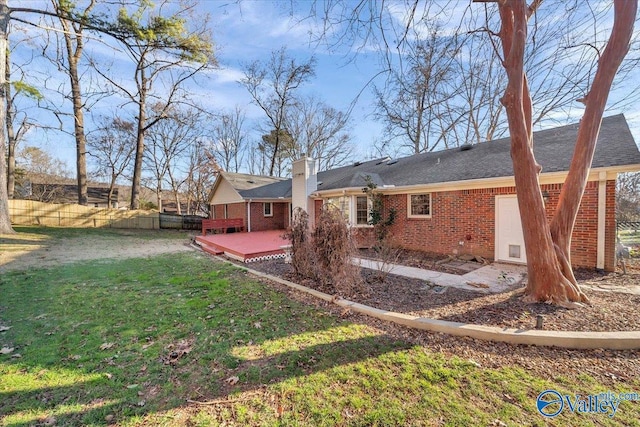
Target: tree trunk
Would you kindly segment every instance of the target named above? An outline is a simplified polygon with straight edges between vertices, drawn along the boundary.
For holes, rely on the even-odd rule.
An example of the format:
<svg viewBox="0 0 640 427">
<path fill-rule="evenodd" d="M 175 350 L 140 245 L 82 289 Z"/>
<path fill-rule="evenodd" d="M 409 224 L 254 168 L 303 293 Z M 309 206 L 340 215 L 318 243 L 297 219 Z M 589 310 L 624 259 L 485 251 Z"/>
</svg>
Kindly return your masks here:
<svg viewBox="0 0 640 427">
<path fill-rule="evenodd" d="M 146 80 L 144 76 L 144 69 L 141 69 L 141 78 L 140 97 L 138 103 L 139 111 L 136 145 L 136 150 L 135 154 L 131 196 L 131 203 L 130 207 L 132 210 L 136 210 L 140 208 L 140 198 L 141 178 L 143 159 L 145 144 L 146 108 Z"/>
<path fill-rule="evenodd" d="M 177 209 L 177 213 L 178 215 L 182 215 L 181 205 L 180 202 L 180 198 L 178 192 L 174 190 L 175 201 L 176 203 Z"/>
<path fill-rule="evenodd" d="M 87 184 L 86 155 L 86 140 L 84 128 L 84 117 L 83 104 L 80 80 L 78 73 L 78 63 L 81 58 L 83 49 L 82 28 L 77 28 L 61 15 L 68 11 L 63 10 L 59 10 L 61 24 L 64 30 L 64 38 L 67 52 L 68 68 L 72 94 L 72 98 L 74 117 L 74 134 L 76 142 L 76 155 L 77 187 L 78 205 L 88 205 Z M 85 11 L 86 14 L 94 5 L 93 1 Z"/>
<path fill-rule="evenodd" d="M 158 211 L 161 213 L 163 212 L 162 207 L 163 209 L 162 202 L 162 181 L 158 179 L 156 186 L 156 195 Z"/>
<path fill-rule="evenodd" d="M 11 225 L 8 203 L 6 162 L 3 157 L 0 162 L 0 234 L 14 234 L 15 232 Z M 0 55 L 7 55 L 8 42 L 7 37 L 8 26 L 10 17 L 9 14 L 9 9 L 7 5 L 7 0 L 0 0 Z M 7 82 L 4 68 L 6 64 L 5 58 L 0 58 L 0 102 L 3 102 L 0 106 L 0 123 L 6 123 L 6 88 Z M 0 152 L 4 157 L 6 141 L 6 134 L 5 136 L 6 125 L 0 128 Z"/>
<path fill-rule="evenodd" d="M 15 152 L 17 142 L 16 139 L 13 125 L 14 115 L 14 109 L 12 99 L 10 77 L 11 79 L 10 55 L 7 50 L 5 61 L 5 74 L 6 90 L 5 94 L 6 104 L 6 119 L 7 141 L 8 146 L 7 155 L 7 187 L 8 199 L 13 199 L 15 190 L 15 169 L 16 167 Z"/>
<path fill-rule="evenodd" d="M 109 188 L 108 197 L 108 208 L 112 208 L 113 196 L 114 191 L 116 183 L 117 176 L 113 173 L 112 175 Z"/>
<path fill-rule="evenodd" d="M 525 0 L 509 0 L 500 4 L 501 29 L 500 34 L 504 56 L 504 65 L 509 81 L 502 102 L 506 108 L 511 140 L 511 153 L 527 258 L 528 282 L 525 291 L 525 299 L 534 302 L 552 302 L 559 305 L 572 307 L 577 303 L 589 301 L 581 291 L 573 274 L 570 259 L 571 235 L 591 164 L 606 100 L 615 74 L 628 49 L 637 7 L 637 0 L 615 0 L 615 22 L 611 38 L 600 61 L 592 89 L 586 100 L 587 108 L 579 130 L 575 151 L 567 179 L 561 193 L 560 201 L 550 225 L 547 221 L 538 178 L 541 170 L 533 154 L 532 110 L 531 99 L 523 66 L 528 16 L 535 11 L 528 9 Z"/>
</svg>

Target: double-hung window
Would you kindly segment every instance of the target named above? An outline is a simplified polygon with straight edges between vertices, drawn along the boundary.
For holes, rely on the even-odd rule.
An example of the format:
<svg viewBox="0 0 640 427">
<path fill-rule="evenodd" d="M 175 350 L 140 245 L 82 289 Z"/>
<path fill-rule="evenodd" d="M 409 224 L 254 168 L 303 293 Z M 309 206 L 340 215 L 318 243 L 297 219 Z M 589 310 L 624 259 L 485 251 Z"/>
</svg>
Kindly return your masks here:
<svg viewBox="0 0 640 427">
<path fill-rule="evenodd" d="M 431 217 L 431 200 L 431 193 L 427 193 L 423 194 L 408 194 L 408 217 L 413 218 L 427 218 Z"/>
</svg>

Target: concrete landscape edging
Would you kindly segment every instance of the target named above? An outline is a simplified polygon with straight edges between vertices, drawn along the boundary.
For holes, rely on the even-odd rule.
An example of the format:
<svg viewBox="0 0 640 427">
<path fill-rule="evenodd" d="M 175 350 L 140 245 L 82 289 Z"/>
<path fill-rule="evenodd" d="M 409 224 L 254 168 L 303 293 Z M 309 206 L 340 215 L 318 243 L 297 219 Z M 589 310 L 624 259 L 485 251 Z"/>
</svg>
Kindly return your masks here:
<svg viewBox="0 0 640 427">
<path fill-rule="evenodd" d="M 276 282 L 291 288 L 301 291 L 325 301 L 334 303 L 340 306 L 372 317 L 417 329 L 489 341 L 495 341 L 516 344 L 557 347 L 572 349 L 594 349 L 627 350 L 640 349 L 640 331 L 594 332 L 529 330 L 470 324 L 419 317 L 406 314 L 379 309 L 330 295 L 301 285 L 282 278 L 244 267 L 252 275 Z M 224 262 L 231 262 L 220 257 L 214 257 Z"/>
</svg>

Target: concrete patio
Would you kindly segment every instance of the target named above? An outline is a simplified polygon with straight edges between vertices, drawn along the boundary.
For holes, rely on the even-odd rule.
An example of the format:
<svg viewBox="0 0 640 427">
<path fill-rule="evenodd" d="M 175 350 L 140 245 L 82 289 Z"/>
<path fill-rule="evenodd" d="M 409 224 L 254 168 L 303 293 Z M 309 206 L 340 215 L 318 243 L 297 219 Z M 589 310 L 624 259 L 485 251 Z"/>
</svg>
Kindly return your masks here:
<svg viewBox="0 0 640 427">
<path fill-rule="evenodd" d="M 383 270 L 393 274 L 423 280 L 429 285 L 455 288 L 487 293 L 500 293 L 518 287 L 526 276 L 526 266 L 499 263 L 483 266 L 477 269 L 461 275 L 452 274 L 395 264 L 384 264 L 379 261 L 360 258 L 355 258 L 353 263 L 364 268 Z"/>
</svg>

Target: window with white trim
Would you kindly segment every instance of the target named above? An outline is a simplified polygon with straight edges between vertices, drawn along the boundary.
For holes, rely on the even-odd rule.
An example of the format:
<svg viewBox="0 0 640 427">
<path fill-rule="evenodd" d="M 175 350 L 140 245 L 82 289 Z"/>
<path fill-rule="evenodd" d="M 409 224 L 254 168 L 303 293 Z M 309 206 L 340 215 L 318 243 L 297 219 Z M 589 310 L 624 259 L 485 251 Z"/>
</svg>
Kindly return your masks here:
<svg viewBox="0 0 640 427">
<path fill-rule="evenodd" d="M 226 204 L 224 204 L 224 219 L 228 219 L 228 205 Z"/>
<path fill-rule="evenodd" d="M 341 196 L 324 199 L 324 204 L 329 205 L 339 210 L 347 222 L 352 225 L 359 226 L 369 225 L 369 221 L 371 213 L 371 203 L 367 196 Z"/>
<path fill-rule="evenodd" d="M 427 218 L 431 217 L 431 193 L 427 193 L 423 194 L 408 194 L 408 217 L 413 218 Z"/>
<path fill-rule="evenodd" d="M 273 206 L 272 202 L 267 202 L 263 203 L 263 212 L 265 217 L 272 217 L 273 215 Z"/>
<path fill-rule="evenodd" d="M 368 225 L 370 216 L 370 205 L 367 196 L 356 196 L 355 211 L 356 225 Z"/>
</svg>

